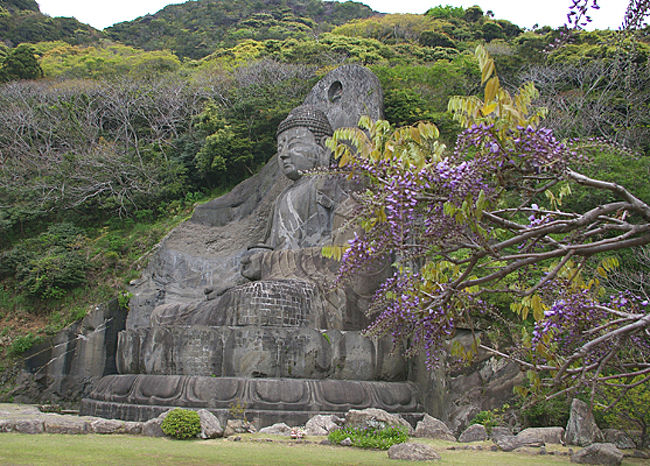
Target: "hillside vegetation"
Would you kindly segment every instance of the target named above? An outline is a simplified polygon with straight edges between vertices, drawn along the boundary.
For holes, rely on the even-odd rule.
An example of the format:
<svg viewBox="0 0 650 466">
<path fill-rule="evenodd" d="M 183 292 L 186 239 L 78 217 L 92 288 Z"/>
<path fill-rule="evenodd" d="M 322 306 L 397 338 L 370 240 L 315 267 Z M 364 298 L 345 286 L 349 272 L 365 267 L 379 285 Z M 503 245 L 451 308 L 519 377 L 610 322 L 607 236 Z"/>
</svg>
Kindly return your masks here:
<svg viewBox="0 0 650 466">
<path fill-rule="evenodd" d="M 423 15 L 380 15 L 358 2 L 322 2 L 318 0 L 199 0 L 166 7 L 158 13 L 115 25 L 102 32 L 69 18 L 47 18 L 33 0 L 11 0 L 0 6 L 0 130 L 0 352 L 5 360 L 29 348 L 37 340 L 84 316 L 90 306 L 125 291 L 129 281 L 136 277 L 146 259 L 142 259 L 168 230 L 190 214 L 194 204 L 224 192 L 259 169 L 275 152 L 275 129 L 291 108 L 299 104 L 319 78 L 343 63 L 365 64 L 377 74 L 384 89 L 386 118 L 396 126 L 410 125 L 422 120 L 434 121 L 448 146 L 454 142 L 460 128 L 446 109 L 450 96 L 482 93 L 481 74 L 472 50 L 481 42 L 493 58 L 505 87 L 512 89 L 531 79 L 541 92 L 537 103 L 549 108 L 547 122 L 562 139 L 581 138 L 593 145 L 582 171 L 623 183 L 646 201 L 650 198 L 647 182 L 650 177 L 650 47 L 647 36 L 605 31 L 575 33 L 560 47 L 551 47 L 561 33 L 548 27 L 528 30 L 486 14 L 479 8 L 434 7 Z M 627 149 L 615 152 L 604 150 L 596 138 L 606 138 Z M 586 193 L 577 191 L 568 202 L 588 202 Z M 633 253 L 623 260 L 624 266 L 635 271 Z"/>
</svg>

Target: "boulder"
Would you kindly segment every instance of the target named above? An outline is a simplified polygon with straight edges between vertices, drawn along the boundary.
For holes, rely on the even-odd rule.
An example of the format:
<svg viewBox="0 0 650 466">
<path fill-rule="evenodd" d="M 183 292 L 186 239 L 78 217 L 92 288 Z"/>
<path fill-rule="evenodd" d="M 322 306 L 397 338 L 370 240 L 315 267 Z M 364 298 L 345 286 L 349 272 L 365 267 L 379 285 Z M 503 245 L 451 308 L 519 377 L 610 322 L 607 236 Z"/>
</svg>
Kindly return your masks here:
<svg viewBox="0 0 650 466">
<path fill-rule="evenodd" d="M 138 422 L 131 422 L 112 419 L 106 419 L 98 418 L 90 422 L 89 426 L 90 428 L 90 432 L 100 434 L 138 434 L 142 433 L 142 423 Z"/>
<path fill-rule="evenodd" d="M 224 430 L 221 425 L 217 417 L 215 416 L 209 411 L 205 409 L 201 409 L 196 412 L 200 418 L 201 431 L 199 435 L 201 439 L 210 439 L 217 438 L 223 436 Z"/>
<path fill-rule="evenodd" d="M 499 439 L 505 437 L 514 437 L 510 428 L 508 427 L 498 426 L 494 426 L 496 427 L 493 427 L 490 433 L 490 439 L 496 442 Z"/>
<path fill-rule="evenodd" d="M 257 431 L 253 425 L 247 421 L 238 419 L 231 419 L 227 421 L 227 423 L 223 435 L 224 437 L 228 437 L 238 433 L 253 433 Z"/>
<path fill-rule="evenodd" d="M 573 399 L 571 406 L 570 415 L 567 425 L 565 436 L 567 444 L 582 446 L 588 445 L 600 439 L 602 435 L 594 419 L 593 414 L 588 404 L 578 399 Z"/>
<path fill-rule="evenodd" d="M 622 449 L 633 449 L 637 447 L 633 439 L 626 432 L 616 429 L 605 429 L 602 431 L 604 442 L 609 443 L 615 444 L 617 448 Z"/>
<path fill-rule="evenodd" d="M 88 421 L 77 417 L 56 415 L 49 415 L 44 417 L 44 428 L 46 433 L 67 434 L 87 434 L 91 429 Z"/>
<path fill-rule="evenodd" d="M 608 443 L 594 443 L 571 456 L 571 461 L 576 463 L 600 465 L 620 465 L 623 459 L 623 454 L 614 444 Z"/>
<path fill-rule="evenodd" d="M 305 434 L 312 436 L 328 435 L 330 431 L 340 426 L 343 422 L 343 420 L 337 416 L 333 415 L 316 415 L 307 421 L 305 428 Z"/>
<path fill-rule="evenodd" d="M 291 427 L 284 423 L 278 423 L 262 428 L 258 431 L 261 433 L 277 435 L 287 435 L 287 436 L 291 434 Z"/>
<path fill-rule="evenodd" d="M 451 441 L 456 441 L 455 437 L 444 422 L 427 414 L 425 414 L 423 419 L 417 423 L 415 431 L 415 437 L 422 438 L 441 439 Z"/>
<path fill-rule="evenodd" d="M 518 442 L 515 436 L 510 434 L 511 435 L 502 435 L 492 439 L 500 449 L 505 452 L 509 452 L 514 450 L 523 446 L 522 444 Z"/>
<path fill-rule="evenodd" d="M 563 427 L 532 427 L 523 430 L 516 435 L 516 439 L 523 445 L 539 443 L 546 444 L 564 444 L 565 430 Z"/>
<path fill-rule="evenodd" d="M 27 418 L 25 419 L 18 419 L 14 421 L 14 431 L 22 433 L 33 434 L 38 434 L 44 432 L 44 423 L 42 419 L 33 419 Z"/>
<path fill-rule="evenodd" d="M 440 460 L 441 456 L 431 447 L 427 445 L 416 443 L 402 443 L 391 446 L 388 451 L 388 455 L 389 459 L 415 461 L 423 461 Z"/>
<path fill-rule="evenodd" d="M 405 427 L 409 435 L 413 435 L 414 431 L 413 427 L 399 415 L 391 414 L 381 409 L 372 408 L 368 408 L 363 410 L 350 410 L 346 415 L 344 426 L 348 427 L 359 428 L 375 428 L 382 429 L 386 427 Z"/>
<path fill-rule="evenodd" d="M 340 442 L 339 441 L 339 445 L 344 446 L 351 446 L 352 444 L 351 438 L 347 437 Z"/>
<path fill-rule="evenodd" d="M 165 435 L 161 427 L 163 421 L 167 415 L 171 410 L 168 410 L 157 417 L 151 419 L 147 421 L 142 424 L 142 435 L 152 437 L 164 437 Z"/>
<path fill-rule="evenodd" d="M 460 442 L 466 443 L 468 442 L 483 441 L 488 439 L 487 431 L 483 425 L 479 424 L 472 424 L 464 431 L 463 431 L 458 440 Z"/>
</svg>

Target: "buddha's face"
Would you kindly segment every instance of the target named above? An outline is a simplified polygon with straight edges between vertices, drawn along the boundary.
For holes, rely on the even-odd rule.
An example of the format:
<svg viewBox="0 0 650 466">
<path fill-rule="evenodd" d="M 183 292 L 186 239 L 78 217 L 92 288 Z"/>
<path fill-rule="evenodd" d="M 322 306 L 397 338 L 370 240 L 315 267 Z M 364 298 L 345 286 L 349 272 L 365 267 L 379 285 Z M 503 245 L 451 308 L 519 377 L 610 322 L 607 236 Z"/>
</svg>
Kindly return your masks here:
<svg viewBox="0 0 650 466">
<path fill-rule="evenodd" d="M 306 128 L 302 127 L 294 127 L 287 130 L 278 135 L 277 142 L 278 155 L 281 168 L 284 174 L 292 180 L 297 180 L 301 176 L 300 171 L 309 170 L 321 165 L 321 159 L 324 151 L 317 143 L 314 134 Z"/>
</svg>

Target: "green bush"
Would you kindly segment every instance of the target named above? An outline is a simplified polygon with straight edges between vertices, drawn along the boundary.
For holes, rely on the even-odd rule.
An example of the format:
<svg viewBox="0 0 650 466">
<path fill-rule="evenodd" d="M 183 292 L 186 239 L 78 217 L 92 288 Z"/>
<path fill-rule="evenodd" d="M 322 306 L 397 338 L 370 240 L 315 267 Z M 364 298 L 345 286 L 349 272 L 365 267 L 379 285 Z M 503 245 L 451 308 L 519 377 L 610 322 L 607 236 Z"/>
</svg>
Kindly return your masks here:
<svg viewBox="0 0 650 466">
<path fill-rule="evenodd" d="M 167 435 L 179 439 L 189 439 L 195 437 L 201 431 L 200 418 L 197 412 L 190 410 L 177 408 L 168 413 L 168 414 L 163 421 L 161 427 L 162 431 Z"/>
<path fill-rule="evenodd" d="M 392 445 L 406 442 L 409 438 L 405 427 L 386 427 L 382 429 L 374 427 L 360 428 L 356 428 L 346 427 L 348 428 L 337 429 L 330 432 L 327 439 L 333 444 L 338 444 L 346 438 L 350 438 L 353 446 L 361 448 L 370 448 L 388 450 Z"/>
<path fill-rule="evenodd" d="M 477 414 L 474 417 L 470 422 L 470 424 L 482 424 L 485 428 L 488 433 L 491 433 L 492 429 L 497 426 L 501 424 L 503 420 L 503 410 L 508 409 L 508 405 L 504 405 L 503 409 L 497 409 L 481 411 Z"/>
<path fill-rule="evenodd" d="M 23 336 L 16 338 L 8 348 L 8 355 L 19 355 L 24 353 L 30 349 L 41 341 L 41 337 L 37 336 L 30 332 Z"/>
<path fill-rule="evenodd" d="M 569 417 L 570 407 L 568 401 L 562 398 L 555 398 L 548 400 L 541 399 L 532 405 L 522 409 L 523 420 L 525 427 L 538 427 L 565 426 Z"/>
</svg>

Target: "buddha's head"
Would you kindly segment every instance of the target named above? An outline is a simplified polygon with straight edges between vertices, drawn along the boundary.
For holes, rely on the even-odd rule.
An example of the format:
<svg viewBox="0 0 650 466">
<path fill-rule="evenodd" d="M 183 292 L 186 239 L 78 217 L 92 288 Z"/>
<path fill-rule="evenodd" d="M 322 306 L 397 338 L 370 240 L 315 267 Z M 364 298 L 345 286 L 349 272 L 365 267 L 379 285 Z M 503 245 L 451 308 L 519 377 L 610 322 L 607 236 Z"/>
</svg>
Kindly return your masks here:
<svg viewBox="0 0 650 466">
<path fill-rule="evenodd" d="M 280 166 L 285 176 L 293 180 L 299 179 L 302 171 L 308 170 L 318 167 L 329 165 L 329 152 L 325 147 L 325 141 L 333 132 L 326 115 L 320 110 L 314 107 L 305 105 L 297 107 L 290 112 L 286 119 L 281 122 L 276 133 L 278 154 Z"/>
</svg>

